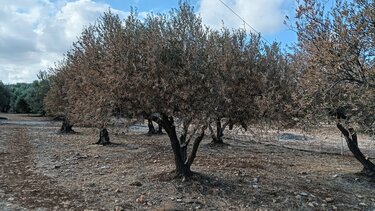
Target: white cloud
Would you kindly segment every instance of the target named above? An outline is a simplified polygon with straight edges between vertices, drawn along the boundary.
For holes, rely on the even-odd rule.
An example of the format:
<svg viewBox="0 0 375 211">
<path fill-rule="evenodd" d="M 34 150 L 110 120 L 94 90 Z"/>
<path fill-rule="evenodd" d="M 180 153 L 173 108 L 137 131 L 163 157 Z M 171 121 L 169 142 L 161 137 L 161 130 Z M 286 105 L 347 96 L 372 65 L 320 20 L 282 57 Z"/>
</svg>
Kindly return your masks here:
<svg viewBox="0 0 375 211">
<path fill-rule="evenodd" d="M 83 27 L 93 23 L 102 13 L 110 8 L 109 4 L 103 3 L 105 0 L 96 1 L 92 0 L 1 0 L 0 9 L 0 80 L 5 83 L 26 82 L 30 82 L 36 79 L 37 71 L 44 70 L 60 60 L 80 34 Z M 266 34 L 271 34 L 277 32 L 282 26 L 285 14 L 290 13 L 288 10 L 293 10 L 293 4 L 294 0 L 222 0 L 248 22 L 252 26 L 259 31 Z M 198 0 L 198 11 L 201 15 L 204 23 L 215 28 L 222 28 L 222 21 L 228 28 L 236 28 L 244 26 L 243 22 L 230 11 L 218 0 Z M 120 15 L 123 19 L 130 13 L 117 10 L 111 8 L 112 12 Z M 148 13 L 143 11 L 138 14 L 141 18 L 146 16 Z"/>
<path fill-rule="evenodd" d="M 263 34 L 272 34 L 277 32 L 282 28 L 285 15 L 291 13 L 294 8 L 294 0 L 221 0 L 255 29 Z M 243 22 L 243 21 L 232 12 L 223 4 L 218 0 L 200 0 L 199 11 L 203 21 L 207 25 L 217 29 L 221 28 L 223 25 L 229 28 L 242 28 L 246 27 L 247 30 L 254 32 L 247 26 Z"/>
<path fill-rule="evenodd" d="M 45 70 L 56 62 L 60 60 L 80 34 L 84 26 L 87 26 L 95 21 L 102 13 L 110 8 L 109 4 L 95 2 L 91 0 L 62 0 L 58 1 L 46 0 L 2 0 L 0 7 L 0 80 L 5 83 L 26 82 L 30 82 L 36 79 L 37 73 L 41 70 Z M 125 18 L 128 13 L 111 8 L 111 11 L 119 15 L 120 17 Z"/>
</svg>

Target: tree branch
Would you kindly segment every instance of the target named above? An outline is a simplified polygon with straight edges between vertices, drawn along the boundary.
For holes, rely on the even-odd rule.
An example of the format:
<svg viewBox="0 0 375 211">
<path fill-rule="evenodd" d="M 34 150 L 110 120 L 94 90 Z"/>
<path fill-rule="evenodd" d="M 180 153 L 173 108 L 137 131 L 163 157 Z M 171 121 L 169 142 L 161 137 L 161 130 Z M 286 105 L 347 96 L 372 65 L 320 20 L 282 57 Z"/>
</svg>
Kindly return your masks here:
<svg viewBox="0 0 375 211">
<path fill-rule="evenodd" d="M 202 129 L 202 130 L 201 134 L 197 137 L 196 138 L 194 141 L 193 147 L 191 153 L 189 157 L 185 163 L 186 165 L 190 167 L 192 164 L 196 156 L 197 151 L 200 144 L 203 139 L 205 131 L 205 130 L 207 126 L 203 126 Z"/>
</svg>

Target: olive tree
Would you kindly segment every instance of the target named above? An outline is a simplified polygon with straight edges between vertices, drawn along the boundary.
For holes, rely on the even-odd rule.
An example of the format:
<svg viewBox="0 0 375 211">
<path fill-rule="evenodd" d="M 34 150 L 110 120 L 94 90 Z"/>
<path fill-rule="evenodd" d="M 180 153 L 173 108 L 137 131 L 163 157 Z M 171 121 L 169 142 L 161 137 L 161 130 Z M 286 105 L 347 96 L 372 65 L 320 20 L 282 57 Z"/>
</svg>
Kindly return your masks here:
<svg viewBox="0 0 375 211">
<path fill-rule="evenodd" d="M 172 10 L 168 16 L 161 15 L 148 17 L 144 22 L 145 31 L 135 35 L 130 45 L 135 45 L 131 53 L 130 63 L 125 70 L 124 78 L 119 79 L 124 83 L 125 90 L 123 102 L 124 106 L 135 113 L 143 112 L 161 114 L 153 116 L 153 120 L 162 126 L 169 138 L 174 155 L 176 176 L 184 178 L 190 177 L 192 173 L 190 168 L 193 162 L 207 126 L 207 118 L 206 114 L 210 107 L 204 100 L 207 96 L 210 88 L 207 82 L 207 57 L 205 49 L 207 32 L 202 26 L 201 19 L 194 13 L 193 8 L 183 2 L 178 9 Z M 188 145 L 193 142 L 190 153 L 188 153 Z M 136 31 L 129 26 L 129 33 Z"/>
<path fill-rule="evenodd" d="M 362 154 L 357 144 L 357 136 L 353 126 L 357 125 L 359 129 L 365 132 L 372 132 L 375 124 L 374 108 L 375 72 L 374 60 L 375 56 L 375 2 L 370 0 L 356 0 L 348 2 L 336 1 L 334 8 L 326 8 L 323 3 L 311 0 L 305 0 L 300 2 L 296 13 L 297 19 L 295 26 L 298 34 L 298 42 L 299 52 L 304 58 L 305 68 L 301 82 L 303 88 L 307 90 L 304 105 L 315 113 L 322 113 L 334 115 L 338 118 L 337 126 L 346 139 L 349 149 L 364 167 L 363 172 L 371 176 L 375 176 L 375 165 Z"/>
</svg>

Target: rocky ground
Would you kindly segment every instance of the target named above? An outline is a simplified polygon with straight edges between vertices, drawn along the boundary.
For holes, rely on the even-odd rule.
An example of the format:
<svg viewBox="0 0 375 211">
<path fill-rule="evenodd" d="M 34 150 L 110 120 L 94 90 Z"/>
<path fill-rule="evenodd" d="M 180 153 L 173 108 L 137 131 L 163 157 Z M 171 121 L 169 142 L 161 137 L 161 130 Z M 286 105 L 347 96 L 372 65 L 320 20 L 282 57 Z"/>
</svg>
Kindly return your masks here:
<svg viewBox="0 0 375 211">
<path fill-rule="evenodd" d="M 287 148 L 278 142 L 236 138 L 232 136 L 225 140 L 230 145 L 217 147 L 209 145 L 210 139 L 204 139 L 192 168 L 197 173 L 191 181 L 172 180 L 170 173 L 173 169 L 173 155 L 166 135 L 146 136 L 143 131 L 135 130 L 122 134 L 115 135 L 111 133 L 111 141 L 118 144 L 104 147 L 92 144 L 98 139 L 98 130 L 90 128 L 76 128 L 77 134 L 63 135 L 56 133 L 60 123 L 49 121 L 44 118 L 16 115 L 0 114 L 9 120 L 0 120 L 0 210 L 257 210 L 375 210 L 375 182 L 357 173 L 362 169 L 360 165 L 352 156 L 304 151 Z M 307 145 L 302 140 L 292 146 Z"/>
</svg>

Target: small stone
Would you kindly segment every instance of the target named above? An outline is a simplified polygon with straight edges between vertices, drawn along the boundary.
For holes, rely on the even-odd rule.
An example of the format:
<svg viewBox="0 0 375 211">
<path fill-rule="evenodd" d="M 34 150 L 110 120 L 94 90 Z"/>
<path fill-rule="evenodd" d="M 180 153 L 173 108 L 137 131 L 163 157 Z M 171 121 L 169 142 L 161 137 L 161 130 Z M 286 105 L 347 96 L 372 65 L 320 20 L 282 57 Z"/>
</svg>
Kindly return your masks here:
<svg viewBox="0 0 375 211">
<path fill-rule="evenodd" d="M 125 210 L 121 207 L 120 206 L 116 206 L 114 209 L 114 211 L 122 211 Z"/>
<path fill-rule="evenodd" d="M 95 158 L 99 158 L 101 156 L 97 155 L 95 156 L 93 157 Z"/>
<path fill-rule="evenodd" d="M 173 201 L 176 199 L 173 197 L 169 198 Z"/>
<path fill-rule="evenodd" d="M 331 177 L 335 178 L 339 176 L 338 175 L 336 174 Z"/>
<path fill-rule="evenodd" d="M 182 202 L 182 199 L 178 199 L 175 201 L 179 202 Z"/>
<path fill-rule="evenodd" d="M 311 202 L 309 202 L 308 205 L 309 206 L 314 208 L 315 207 L 313 203 Z"/>
<path fill-rule="evenodd" d="M 53 167 L 56 169 L 62 168 L 61 167 L 61 165 L 58 165 L 58 164 Z"/>
<path fill-rule="evenodd" d="M 78 156 L 77 159 L 84 159 L 89 157 L 86 155 L 80 155 L 82 156 Z"/>
<path fill-rule="evenodd" d="M 333 205 L 332 208 L 333 210 L 337 210 L 338 208 L 337 207 Z"/>
<path fill-rule="evenodd" d="M 157 160 L 153 160 L 153 163 L 157 163 Z"/>
<path fill-rule="evenodd" d="M 141 204 L 145 203 L 145 197 L 143 194 L 139 196 L 136 200 L 137 203 L 141 203 Z"/>
<path fill-rule="evenodd" d="M 138 181 L 136 181 L 129 184 L 131 186 L 142 186 L 142 183 Z"/>
<path fill-rule="evenodd" d="M 64 208 L 68 208 L 70 206 L 71 202 L 69 201 L 65 201 L 63 202 L 62 203 Z"/>
<path fill-rule="evenodd" d="M 356 197 L 360 199 L 364 198 L 363 197 L 363 196 L 356 194 Z"/>
<path fill-rule="evenodd" d="M 259 180 L 259 178 L 255 178 L 254 177 L 253 182 L 257 183 Z"/>
<path fill-rule="evenodd" d="M 308 196 L 309 194 L 305 192 L 301 192 L 300 195 L 303 196 Z"/>
<path fill-rule="evenodd" d="M 12 197 L 8 198 L 8 201 L 14 201 L 14 199 L 15 198 Z"/>
<path fill-rule="evenodd" d="M 275 199 L 272 200 L 274 204 L 275 203 L 278 201 Z"/>
<path fill-rule="evenodd" d="M 253 185 L 251 186 L 255 189 L 258 189 L 260 187 L 257 185 Z"/>
<path fill-rule="evenodd" d="M 327 198 L 324 200 L 328 203 L 331 203 L 335 200 L 332 198 Z"/>
<path fill-rule="evenodd" d="M 238 170 L 234 172 L 234 175 L 239 176 L 241 176 L 242 172 L 239 170 Z"/>
<path fill-rule="evenodd" d="M 113 192 L 117 193 L 121 193 L 122 191 L 119 189 L 117 189 Z"/>
<path fill-rule="evenodd" d="M 358 206 L 368 206 L 364 203 L 362 202 L 358 204 L 360 205 Z"/>
</svg>

